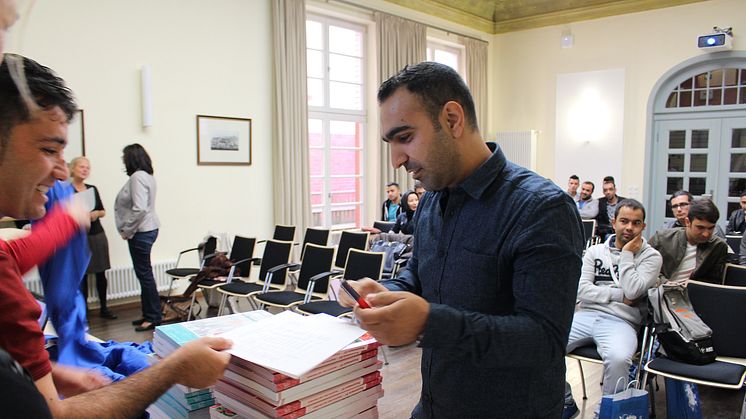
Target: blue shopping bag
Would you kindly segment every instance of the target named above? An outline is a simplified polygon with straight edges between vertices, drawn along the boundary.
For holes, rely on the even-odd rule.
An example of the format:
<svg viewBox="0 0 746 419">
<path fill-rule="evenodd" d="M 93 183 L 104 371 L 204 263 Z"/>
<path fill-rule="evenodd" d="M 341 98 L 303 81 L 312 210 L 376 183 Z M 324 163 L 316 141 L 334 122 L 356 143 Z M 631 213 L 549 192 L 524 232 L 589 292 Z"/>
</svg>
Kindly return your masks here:
<svg viewBox="0 0 746 419">
<path fill-rule="evenodd" d="M 603 395 L 599 412 L 599 419 L 648 419 L 649 415 L 648 408 L 648 394 L 646 390 L 638 389 L 633 385 L 637 383 L 633 380 L 626 389 L 615 394 Z M 625 378 L 620 378 L 616 385 L 618 386 L 620 381 Z"/>
<path fill-rule="evenodd" d="M 666 396 L 666 402 L 667 418 L 672 419 L 701 419 L 702 415 L 700 405 L 700 401 L 697 384 L 676 380 L 669 378 L 665 378 Z"/>
</svg>

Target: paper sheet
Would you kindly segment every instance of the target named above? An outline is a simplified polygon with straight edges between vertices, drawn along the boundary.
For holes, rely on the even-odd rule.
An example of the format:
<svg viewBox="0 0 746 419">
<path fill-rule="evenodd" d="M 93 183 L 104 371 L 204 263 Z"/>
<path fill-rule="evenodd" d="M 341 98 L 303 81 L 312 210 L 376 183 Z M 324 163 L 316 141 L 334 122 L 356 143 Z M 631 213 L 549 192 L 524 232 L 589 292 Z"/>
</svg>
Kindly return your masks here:
<svg viewBox="0 0 746 419">
<path fill-rule="evenodd" d="M 93 211 L 95 207 L 95 196 L 93 188 L 90 188 L 78 193 L 77 195 L 81 201 L 89 211 Z"/>
<path fill-rule="evenodd" d="M 233 341 L 233 348 L 227 351 L 237 357 L 296 378 L 308 372 L 364 334 L 366 332 L 348 321 L 323 314 L 311 316 L 303 316 L 293 312 L 286 311 L 269 318 L 220 335 Z"/>
</svg>

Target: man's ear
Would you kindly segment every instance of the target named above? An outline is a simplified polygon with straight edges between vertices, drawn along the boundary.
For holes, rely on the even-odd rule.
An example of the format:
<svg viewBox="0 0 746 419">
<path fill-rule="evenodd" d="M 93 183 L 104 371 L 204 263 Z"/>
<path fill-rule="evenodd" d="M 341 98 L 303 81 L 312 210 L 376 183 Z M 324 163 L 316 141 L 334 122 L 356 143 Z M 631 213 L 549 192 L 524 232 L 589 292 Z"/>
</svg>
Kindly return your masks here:
<svg viewBox="0 0 746 419">
<path fill-rule="evenodd" d="M 458 138 L 463 135 L 465 127 L 465 116 L 463 108 L 458 102 L 450 101 L 444 105 L 442 113 L 448 128 L 454 138 Z"/>
<path fill-rule="evenodd" d="M 689 227 L 691 226 L 691 222 L 688 216 L 684 218 L 684 221 L 685 227 Z"/>
</svg>

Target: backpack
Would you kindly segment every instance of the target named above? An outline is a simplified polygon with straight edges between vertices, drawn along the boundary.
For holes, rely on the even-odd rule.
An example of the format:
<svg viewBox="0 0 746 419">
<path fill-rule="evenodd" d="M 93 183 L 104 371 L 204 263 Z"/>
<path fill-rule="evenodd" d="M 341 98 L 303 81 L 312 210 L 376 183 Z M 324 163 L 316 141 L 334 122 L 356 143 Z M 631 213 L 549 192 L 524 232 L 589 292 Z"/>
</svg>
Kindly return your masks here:
<svg viewBox="0 0 746 419">
<path fill-rule="evenodd" d="M 670 359 L 691 364 L 702 365 L 715 361 L 716 355 L 712 339 L 712 331 L 695 312 L 693 308 L 685 287 L 681 285 L 664 284 L 658 287 L 650 289 L 648 295 L 653 314 L 654 332 L 665 350 L 666 354 Z"/>
<path fill-rule="evenodd" d="M 380 252 L 384 253 L 384 261 L 383 272 L 392 272 L 396 260 L 400 258 L 405 251 L 409 249 L 406 243 L 394 241 L 379 240 L 370 245 L 370 252 Z"/>
</svg>

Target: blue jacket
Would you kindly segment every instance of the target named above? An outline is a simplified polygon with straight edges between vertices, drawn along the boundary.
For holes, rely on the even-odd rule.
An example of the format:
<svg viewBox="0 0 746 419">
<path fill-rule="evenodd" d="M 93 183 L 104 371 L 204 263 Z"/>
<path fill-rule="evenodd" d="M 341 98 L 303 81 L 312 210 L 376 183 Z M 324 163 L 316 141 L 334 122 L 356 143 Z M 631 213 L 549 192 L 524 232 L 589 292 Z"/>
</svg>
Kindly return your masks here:
<svg viewBox="0 0 746 419">
<path fill-rule="evenodd" d="M 383 282 L 388 289 L 410 291 L 430 301 L 430 311 L 420 344 L 423 349 L 421 368 L 423 382 L 420 402 L 413 412 L 414 418 L 478 418 L 559 417 L 563 407 L 565 374 L 565 351 L 574 311 L 584 241 L 581 223 L 574 201 L 550 181 L 508 161 L 495 143 L 488 143 L 494 154 L 455 189 L 425 193 L 415 214 L 414 253 L 406 268 L 397 279 Z"/>
</svg>

